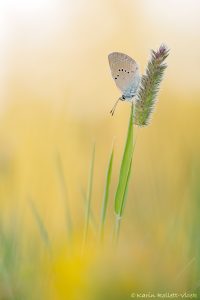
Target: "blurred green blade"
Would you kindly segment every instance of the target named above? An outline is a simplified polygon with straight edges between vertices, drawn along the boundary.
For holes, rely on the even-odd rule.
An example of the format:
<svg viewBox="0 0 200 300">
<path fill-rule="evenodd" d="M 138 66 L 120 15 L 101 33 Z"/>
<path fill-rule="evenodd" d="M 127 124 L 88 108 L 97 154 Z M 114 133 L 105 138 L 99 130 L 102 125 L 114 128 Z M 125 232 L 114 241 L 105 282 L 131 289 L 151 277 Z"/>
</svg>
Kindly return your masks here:
<svg viewBox="0 0 200 300">
<path fill-rule="evenodd" d="M 50 250 L 50 242 L 48 232 L 40 215 L 34 203 L 30 199 L 30 204 L 31 210 L 32 212 L 37 225 L 40 233 L 40 235 L 47 248 Z"/>
<path fill-rule="evenodd" d="M 72 235 L 73 231 L 73 226 L 70 209 L 69 204 L 69 199 L 68 195 L 67 186 L 64 173 L 64 170 L 61 157 L 59 152 L 58 151 L 56 160 L 57 166 L 58 174 L 62 190 L 62 191 L 64 202 L 66 226 L 67 228 L 68 239 L 71 240 Z"/>
<path fill-rule="evenodd" d="M 93 181 L 94 166 L 95 156 L 95 145 L 94 143 L 93 149 L 91 162 L 90 167 L 89 177 L 88 184 L 88 188 L 86 201 L 86 205 L 85 222 L 84 236 L 83 243 L 83 250 L 85 246 L 87 241 L 88 234 L 88 230 L 90 218 L 91 202 L 92 193 Z"/>
<path fill-rule="evenodd" d="M 119 216 L 121 216 L 122 210 L 123 210 L 126 192 L 126 190 L 128 183 L 129 176 L 133 153 L 133 104 L 132 104 L 130 116 L 129 124 L 126 142 L 123 155 L 120 171 L 119 179 L 116 193 L 115 198 L 115 213 Z"/>
<path fill-rule="evenodd" d="M 102 241 L 103 237 L 104 226 L 105 222 L 107 209 L 108 203 L 109 194 L 111 181 L 112 170 L 113 160 L 114 153 L 114 149 L 112 147 L 112 149 L 108 165 L 106 177 L 105 187 L 103 199 L 102 204 L 101 216 L 100 227 L 100 238 Z"/>
<path fill-rule="evenodd" d="M 132 160 L 131 158 L 131 162 L 130 162 L 128 174 L 125 188 L 123 199 L 123 203 L 121 209 L 120 216 L 122 216 L 126 202 L 127 197 L 128 193 L 128 189 L 129 185 L 131 172 L 132 166 Z"/>
<path fill-rule="evenodd" d="M 97 223 L 92 207 L 90 207 L 90 219 L 89 221 L 91 226 L 94 233 L 96 234 L 97 230 Z M 84 202 L 84 208 L 86 207 L 87 201 L 87 196 L 84 190 L 82 189 L 81 188 L 81 192 Z"/>
</svg>

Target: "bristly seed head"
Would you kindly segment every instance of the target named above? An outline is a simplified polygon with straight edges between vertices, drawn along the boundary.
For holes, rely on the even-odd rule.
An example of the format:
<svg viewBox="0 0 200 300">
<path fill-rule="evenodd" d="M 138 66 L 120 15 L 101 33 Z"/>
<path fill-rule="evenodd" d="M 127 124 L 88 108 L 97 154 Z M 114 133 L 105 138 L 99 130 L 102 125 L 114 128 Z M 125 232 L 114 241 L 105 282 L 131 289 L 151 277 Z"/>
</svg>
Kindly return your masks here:
<svg viewBox="0 0 200 300">
<path fill-rule="evenodd" d="M 164 72 L 167 66 L 164 61 L 169 54 L 169 49 L 163 43 L 157 51 L 151 50 L 151 57 L 149 61 L 147 66 L 145 75 L 142 76 L 140 85 L 138 91 L 135 104 L 134 123 L 140 127 L 148 125 L 150 121 L 152 112 L 153 112 L 156 103 L 156 99 L 161 81 L 162 81 Z"/>
</svg>

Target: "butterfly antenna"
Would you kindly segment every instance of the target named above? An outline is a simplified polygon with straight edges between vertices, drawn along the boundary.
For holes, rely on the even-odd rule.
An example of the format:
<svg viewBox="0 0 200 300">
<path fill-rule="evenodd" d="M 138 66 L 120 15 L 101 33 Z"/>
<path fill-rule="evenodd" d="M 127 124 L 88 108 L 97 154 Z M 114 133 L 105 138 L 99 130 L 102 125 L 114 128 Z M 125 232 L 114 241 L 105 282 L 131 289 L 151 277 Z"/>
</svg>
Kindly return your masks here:
<svg viewBox="0 0 200 300">
<path fill-rule="evenodd" d="M 114 105 L 111 111 L 110 112 L 112 116 L 113 116 L 117 105 L 119 100 L 121 99 L 118 99 Z"/>
</svg>

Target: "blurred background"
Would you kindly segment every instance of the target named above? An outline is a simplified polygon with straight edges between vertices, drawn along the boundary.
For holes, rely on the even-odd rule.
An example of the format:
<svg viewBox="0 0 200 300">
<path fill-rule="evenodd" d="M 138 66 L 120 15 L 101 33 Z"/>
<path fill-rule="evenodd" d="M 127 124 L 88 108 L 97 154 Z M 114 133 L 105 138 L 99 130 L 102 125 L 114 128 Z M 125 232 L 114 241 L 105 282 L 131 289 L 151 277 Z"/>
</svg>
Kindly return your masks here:
<svg viewBox="0 0 200 300">
<path fill-rule="evenodd" d="M 63 0 L 9 0 L 0 2 L 0 179 L 0 299 L 89 299 L 130 299 L 133 292 L 197 292 L 200 285 L 199 241 L 200 215 L 200 136 L 199 125 L 200 101 L 199 77 L 200 61 L 200 21 L 199 16 L 200 4 L 199 0 L 114 0 L 79 0 L 75 1 Z M 133 170 L 126 209 L 122 223 L 118 252 L 114 256 L 110 244 L 114 223 L 114 199 L 130 110 L 130 103 L 120 103 L 113 118 L 108 113 L 120 94 L 111 77 L 107 57 L 110 52 L 117 51 L 126 53 L 137 61 L 143 75 L 151 49 L 156 49 L 164 42 L 171 49 L 164 81 L 159 94 L 159 100 L 151 123 L 148 127 L 137 130 L 137 141 L 134 155 Z M 115 141 L 113 175 L 105 234 L 105 247 L 99 251 L 97 236 L 106 170 L 113 140 Z M 85 208 L 84 197 L 87 187 L 92 148 L 95 141 L 96 147 L 92 201 L 93 218 L 90 224 L 88 246 L 85 254 L 81 256 Z M 66 215 L 70 212 L 73 233 L 70 241 L 66 227 Z"/>
</svg>

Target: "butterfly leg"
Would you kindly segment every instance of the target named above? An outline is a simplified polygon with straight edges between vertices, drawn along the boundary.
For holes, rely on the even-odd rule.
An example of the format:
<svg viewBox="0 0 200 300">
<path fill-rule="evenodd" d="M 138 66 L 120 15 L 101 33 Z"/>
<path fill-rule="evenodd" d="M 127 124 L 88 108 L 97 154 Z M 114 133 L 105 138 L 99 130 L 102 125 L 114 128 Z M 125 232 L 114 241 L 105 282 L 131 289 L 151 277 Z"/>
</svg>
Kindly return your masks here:
<svg viewBox="0 0 200 300">
<path fill-rule="evenodd" d="M 119 100 L 121 99 L 119 98 L 114 105 L 110 112 L 112 116 L 113 116 L 117 105 Z"/>
</svg>

